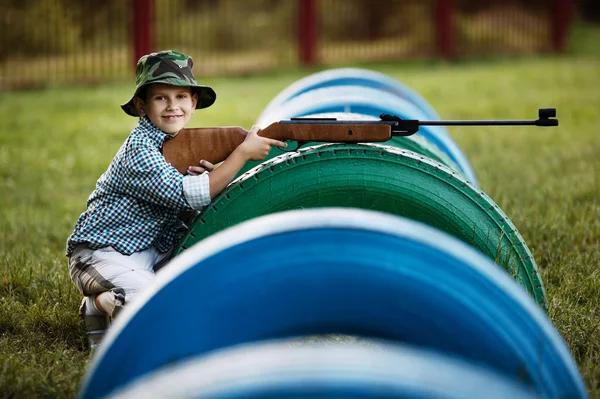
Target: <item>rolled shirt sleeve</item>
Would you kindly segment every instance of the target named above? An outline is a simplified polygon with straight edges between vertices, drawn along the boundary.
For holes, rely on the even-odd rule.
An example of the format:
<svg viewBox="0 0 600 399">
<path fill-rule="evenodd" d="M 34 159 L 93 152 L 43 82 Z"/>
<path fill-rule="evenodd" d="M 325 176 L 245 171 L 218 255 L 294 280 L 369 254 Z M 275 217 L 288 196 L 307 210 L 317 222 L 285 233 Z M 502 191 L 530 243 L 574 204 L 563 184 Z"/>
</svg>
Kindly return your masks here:
<svg viewBox="0 0 600 399">
<path fill-rule="evenodd" d="M 193 209 L 197 210 L 206 206 L 211 202 L 209 180 L 209 174 L 206 172 L 197 176 L 187 175 L 183 177 L 183 192 L 186 200 Z"/>
</svg>

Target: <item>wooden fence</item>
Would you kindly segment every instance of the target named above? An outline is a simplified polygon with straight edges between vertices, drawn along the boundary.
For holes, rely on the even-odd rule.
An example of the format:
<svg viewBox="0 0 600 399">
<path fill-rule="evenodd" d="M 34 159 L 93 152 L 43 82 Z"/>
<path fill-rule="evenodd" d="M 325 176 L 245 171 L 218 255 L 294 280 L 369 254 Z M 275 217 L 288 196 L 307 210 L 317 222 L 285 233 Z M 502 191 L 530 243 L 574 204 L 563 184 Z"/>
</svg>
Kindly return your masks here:
<svg viewBox="0 0 600 399">
<path fill-rule="evenodd" d="M 579 3 L 573 0 L 243 0 L 19 0 L 4 0 L 0 12 L 0 67 L 0 88 L 70 83 L 86 83 L 133 77 L 136 59 L 151 51 L 174 48 L 194 56 L 196 73 L 205 75 L 226 74 L 244 74 L 282 67 L 330 65 L 342 65 L 359 62 L 424 58 L 456 59 L 483 56 L 561 52 L 565 50 L 570 26 Z"/>
</svg>

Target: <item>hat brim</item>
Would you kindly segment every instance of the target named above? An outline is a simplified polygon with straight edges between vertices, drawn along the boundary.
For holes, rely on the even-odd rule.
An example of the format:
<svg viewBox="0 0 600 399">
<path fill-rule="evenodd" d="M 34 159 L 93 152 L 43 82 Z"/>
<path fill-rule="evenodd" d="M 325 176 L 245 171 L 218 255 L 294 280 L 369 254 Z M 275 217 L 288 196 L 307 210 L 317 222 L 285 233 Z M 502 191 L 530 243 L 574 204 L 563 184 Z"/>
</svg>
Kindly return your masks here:
<svg viewBox="0 0 600 399">
<path fill-rule="evenodd" d="M 138 117 L 140 116 L 134 104 L 134 99 L 143 87 L 153 83 L 160 83 L 171 84 L 177 86 L 181 86 L 190 87 L 194 93 L 198 95 L 198 100 L 196 104 L 196 109 L 206 108 L 212 105 L 216 99 L 216 93 L 212 88 L 208 86 L 192 85 L 188 84 L 182 85 L 180 80 L 161 79 L 160 81 L 149 82 L 138 88 L 129 101 L 121 105 L 122 110 L 127 114 L 131 116 Z"/>
</svg>

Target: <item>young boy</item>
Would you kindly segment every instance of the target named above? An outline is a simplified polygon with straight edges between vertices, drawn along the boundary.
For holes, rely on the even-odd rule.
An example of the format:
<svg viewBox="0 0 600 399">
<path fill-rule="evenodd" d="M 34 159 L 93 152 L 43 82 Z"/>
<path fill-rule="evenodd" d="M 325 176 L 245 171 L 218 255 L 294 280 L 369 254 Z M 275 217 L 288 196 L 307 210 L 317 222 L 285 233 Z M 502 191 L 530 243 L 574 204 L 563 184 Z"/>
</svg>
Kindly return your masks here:
<svg viewBox="0 0 600 399">
<path fill-rule="evenodd" d="M 140 118 L 138 124 L 121 147 L 105 173 L 101 176 L 87 202 L 87 210 L 79 217 L 74 230 L 67 242 L 66 254 L 69 258 L 69 269 L 72 280 L 84 296 L 80 311 L 93 347 L 98 344 L 108 324 L 108 317 L 114 318 L 124 306 L 132 301 L 155 278 L 154 271 L 169 260 L 180 231 L 185 228 L 179 218 L 180 212 L 202 209 L 231 182 L 246 161 L 264 159 L 272 146 L 286 146 L 283 142 L 257 136 L 258 128 L 253 127 L 242 144 L 216 169 L 208 161 L 200 160 L 198 165 L 190 165 L 187 176 L 182 175 L 163 158 L 161 151 L 163 142 L 175 136 L 186 124 L 196 109 L 208 107 L 214 103 L 216 95 L 212 88 L 198 85 L 192 71 L 193 63 L 192 58 L 179 52 L 170 50 L 143 56 L 138 62 L 136 70 L 136 89 L 132 98 L 121 107 L 127 114 Z"/>
</svg>

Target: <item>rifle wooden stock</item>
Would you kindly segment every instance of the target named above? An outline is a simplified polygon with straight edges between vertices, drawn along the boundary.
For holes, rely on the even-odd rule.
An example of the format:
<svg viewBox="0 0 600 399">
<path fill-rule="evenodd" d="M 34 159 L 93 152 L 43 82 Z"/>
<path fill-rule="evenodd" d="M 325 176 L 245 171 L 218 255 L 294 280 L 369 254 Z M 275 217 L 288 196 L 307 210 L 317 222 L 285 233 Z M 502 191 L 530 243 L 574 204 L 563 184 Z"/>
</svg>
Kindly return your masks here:
<svg viewBox="0 0 600 399">
<path fill-rule="evenodd" d="M 165 159 L 181 173 L 185 174 L 189 165 L 198 165 L 199 160 L 206 160 L 214 164 L 224 161 L 246 137 L 247 131 L 240 127 L 216 127 L 212 128 L 189 128 L 183 129 L 173 138 L 164 143 L 162 151 Z M 392 136 L 391 125 L 383 123 L 366 124 L 354 123 L 303 123 L 299 124 L 275 122 L 258 132 L 259 136 L 282 140 L 287 140 L 301 142 L 339 142 L 346 143 L 383 142 L 389 140 Z"/>
</svg>

